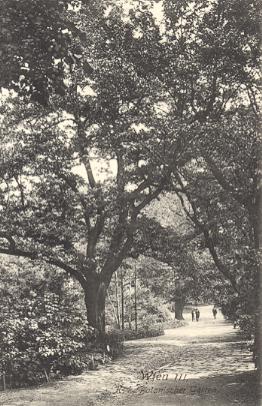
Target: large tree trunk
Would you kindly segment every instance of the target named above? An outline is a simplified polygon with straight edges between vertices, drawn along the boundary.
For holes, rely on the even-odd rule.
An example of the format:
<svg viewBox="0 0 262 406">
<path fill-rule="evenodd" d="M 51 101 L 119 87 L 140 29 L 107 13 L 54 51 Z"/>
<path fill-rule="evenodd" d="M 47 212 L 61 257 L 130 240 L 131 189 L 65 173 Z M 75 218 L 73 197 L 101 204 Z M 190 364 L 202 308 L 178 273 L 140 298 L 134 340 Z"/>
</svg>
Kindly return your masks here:
<svg viewBox="0 0 262 406">
<path fill-rule="evenodd" d="M 180 320 L 184 320 L 183 316 L 184 302 L 184 298 L 182 297 L 176 297 L 175 300 L 175 319 Z"/>
<path fill-rule="evenodd" d="M 185 303 L 185 298 L 182 289 L 182 285 L 180 280 L 177 280 L 176 282 L 175 295 L 174 293 L 175 312 L 175 319 L 179 320 L 183 320 L 183 311 Z"/>
<path fill-rule="evenodd" d="M 88 284 L 85 287 L 85 301 L 87 312 L 87 319 L 89 324 L 96 329 L 97 329 L 100 334 L 103 334 L 105 331 L 105 303 L 106 297 L 107 287 L 103 281 L 95 280 L 95 278 L 89 278 Z"/>
</svg>

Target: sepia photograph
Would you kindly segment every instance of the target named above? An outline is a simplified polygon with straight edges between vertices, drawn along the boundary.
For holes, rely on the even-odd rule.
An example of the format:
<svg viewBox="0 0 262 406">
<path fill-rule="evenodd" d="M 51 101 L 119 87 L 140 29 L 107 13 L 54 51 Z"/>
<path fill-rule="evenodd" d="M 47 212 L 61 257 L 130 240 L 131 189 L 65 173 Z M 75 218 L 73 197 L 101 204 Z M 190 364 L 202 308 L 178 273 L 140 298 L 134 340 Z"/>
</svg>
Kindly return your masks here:
<svg viewBox="0 0 262 406">
<path fill-rule="evenodd" d="M 0 406 L 262 406 L 262 257 L 262 197 L 261 96 L 261 20 L 262 6 L 260 0 L 1 0 L 0 15 Z"/>
</svg>

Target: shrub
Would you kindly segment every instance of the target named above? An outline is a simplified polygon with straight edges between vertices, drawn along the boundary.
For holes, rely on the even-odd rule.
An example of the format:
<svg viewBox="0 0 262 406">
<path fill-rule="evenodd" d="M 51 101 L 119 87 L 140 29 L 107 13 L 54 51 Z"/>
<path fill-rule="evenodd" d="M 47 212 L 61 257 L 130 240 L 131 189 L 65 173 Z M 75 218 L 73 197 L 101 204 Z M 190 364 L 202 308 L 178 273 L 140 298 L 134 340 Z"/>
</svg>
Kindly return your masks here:
<svg viewBox="0 0 262 406">
<path fill-rule="evenodd" d="M 250 315 L 240 315 L 237 321 L 237 323 L 242 333 L 244 338 L 249 339 L 249 340 L 252 339 L 255 331 L 255 317 Z"/>
<path fill-rule="evenodd" d="M 58 272 L 50 270 L 25 270 L 23 268 L 18 271 L 2 269 L 0 292 L 1 296 L 0 323 L 0 375 L 6 373 L 8 387 L 17 387 L 36 384 L 46 381 L 49 376 L 57 377 L 72 374 L 78 374 L 87 369 L 92 358 L 92 353 L 96 350 L 94 330 L 87 323 L 85 310 L 81 303 L 77 289 L 74 285 L 65 283 L 65 278 Z"/>
<path fill-rule="evenodd" d="M 164 329 L 170 329 L 182 327 L 187 325 L 188 323 L 188 322 L 184 320 L 180 320 L 174 319 L 173 320 L 164 322 L 165 323 L 162 323 Z"/>
<path fill-rule="evenodd" d="M 72 314 L 67 315 L 70 319 L 71 324 L 70 328 L 64 318 L 64 313 L 58 311 L 60 310 L 58 305 L 56 317 L 52 314 L 39 317 L 35 315 L 32 318 L 22 317 L 11 320 L 2 321 L 0 329 L 0 347 L 1 352 L 0 361 L 0 371 L 12 377 L 13 386 L 21 386 L 25 384 L 32 385 L 43 381 L 51 374 L 57 376 L 80 373 L 87 367 L 90 359 L 92 331 L 85 320 L 74 318 Z"/>
<path fill-rule="evenodd" d="M 138 331 L 130 330 L 125 330 L 124 335 L 126 341 L 131 340 L 144 338 L 153 337 L 159 336 L 164 334 L 164 330 L 162 324 L 157 324 L 150 327 L 148 326 L 144 326 L 139 328 Z"/>
<path fill-rule="evenodd" d="M 164 334 L 164 330 L 162 324 L 156 324 L 152 326 L 147 326 L 139 327 L 138 331 L 133 330 L 129 329 L 125 329 L 124 331 L 115 329 L 116 330 L 111 330 L 108 334 L 109 336 L 113 336 L 115 341 L 117 342 L 121 342 L 125 341 L 138 339 L 150 337 L 154 337 L 159 336 Z"/>
</svg>

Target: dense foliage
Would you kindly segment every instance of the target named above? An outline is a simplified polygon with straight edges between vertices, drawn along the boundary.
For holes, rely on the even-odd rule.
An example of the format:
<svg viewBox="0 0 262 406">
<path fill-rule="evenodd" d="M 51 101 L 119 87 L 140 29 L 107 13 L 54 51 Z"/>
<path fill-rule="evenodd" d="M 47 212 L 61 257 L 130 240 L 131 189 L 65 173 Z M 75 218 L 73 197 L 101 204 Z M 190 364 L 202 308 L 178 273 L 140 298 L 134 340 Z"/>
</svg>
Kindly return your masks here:
<svg viewBox="0 0 262 406">
<path fill-rule="evenodd" d="M 0 86 L 9 89 L 15 90 L 27 100 L 34 100 L 43 105 L 48 105 L 50 95 L 55 92 L 61 95 L 65 95 L 66 84 L 65 79 L 67 70 L 78 61 L 82 54 L 80 37 L 84 42 L 85 36 L 77 26 L 75 14 L 81 12 L 81 1 L 75 0 L 48 0 L 44 2 L 40 0 L 3 0 L 0 15 L 0 35 L 1 49 Z"/>
<path fill-rule="evenodd" d="M 95 346 L 95 338 L 94 330 L 89 327 L 85 316 L 82 310 L 84 304 L 79 298 L 79 290 L 59 272 L 26 262 L 11 263 L 5 260 L 5 266 L 1 266 L 1 303 L 0 318 L 1 322 L 0 333 L 0 371 L 1 377 L 5 372 L 7 387 L 17 387 L 23 385 L 29 385 L 44 382 L 51 377 L 57 377 L 70 374 L 77 374 L 88 368 L 94 353 L 99 351 Z M 97 358 L 102 360 L 104 348 L 100 347 L 100 355 L 97 353 Z"/>
<path fill-rule="evenodd" d="M 261 235 L 258 222 L 261 203 L 258 163 L 260 147 L 258 136 L 258 91 L 261 80 L 259 68 L 260 57 L 259 2 L 255 0 L 174 1 L 162 0 L 160 18 L 153 13 L 152 1 L 136 2 L 128 9 L 108 1 L 95 6 L 95 2 L 57 1 L 14 0 L 5 2 L 2 12 L 4 42 L 1 86 L 18 91 L 1 98 L 0 253 L 44 262 L 61 269 L 79 282 L 83 292 L 89 324 L 103 333 L 105 328 L 105 301 L 111 280 L 127 257 L 138 253 L 155 252 L 157 259 L 164 262 L 164 257 L 174 273 L 173 295 L 181 309 L 186 297 L 195 300 L 209 295 L 207 282 L 215 300 L 230 318 L 237 320 L 242 330 L 249 330 L 257 348 L 259 326 L 257 321 L 259 284 L 258 259 Z M 190 233 L 164 228 L 144 218 L 145 209 L 165 191 L 176 193 L 190 225 Z M 169 280 L 164 278 L 159 277 L 159 290 Z M 25 102 L 21 95 L 31 96 L 31 102 Z"/>
</svg>

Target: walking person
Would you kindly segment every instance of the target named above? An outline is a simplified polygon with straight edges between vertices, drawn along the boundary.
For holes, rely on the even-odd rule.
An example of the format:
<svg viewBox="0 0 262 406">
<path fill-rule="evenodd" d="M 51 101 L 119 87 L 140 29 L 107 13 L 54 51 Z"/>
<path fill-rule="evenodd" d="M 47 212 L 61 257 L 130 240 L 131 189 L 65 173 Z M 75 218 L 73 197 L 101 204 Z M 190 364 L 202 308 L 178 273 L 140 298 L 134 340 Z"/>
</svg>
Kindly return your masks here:
<svg viewBox="0 0 262 406">
<path fill-rule="evenodd" d="M 193 308 L 191 312 L 192 318 L 192 323 L 194 321 L 195 317 L 195 311 Z"/>
<path fill-rule="evenodd" d="M 196 315 L 196 321 L 198 322 L 200 317 L 200 313 L 199 309 L 196 309 L 195 313 Z"/>
<path fill-rule="evenodd" d="M 217 308 L 216 310 L 215 305 L 212 310 L 214 319 L 216 319 L 217 312 Z"/>
</svg>

